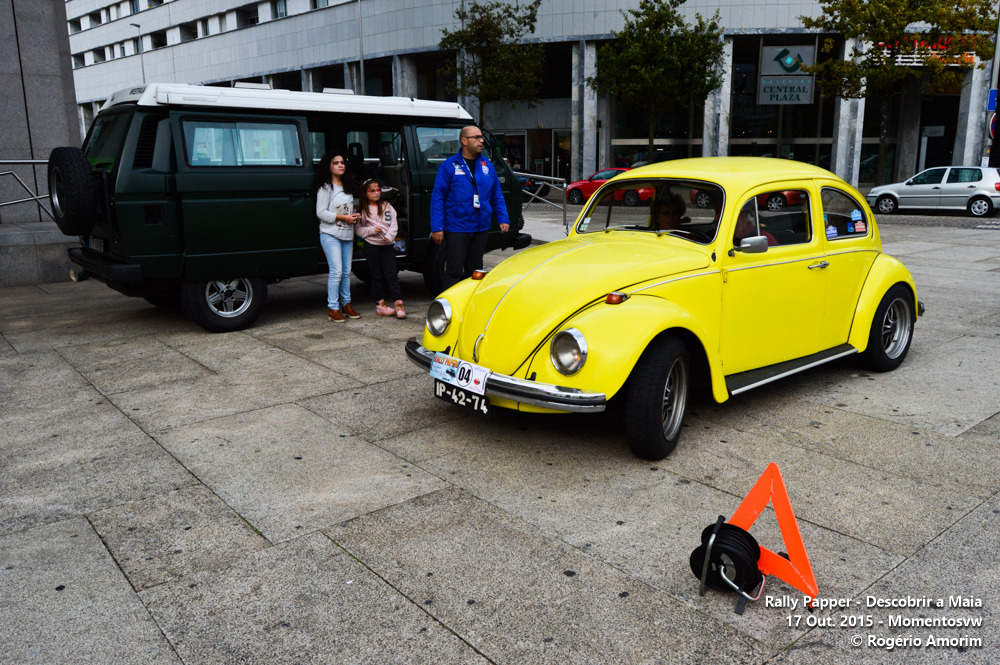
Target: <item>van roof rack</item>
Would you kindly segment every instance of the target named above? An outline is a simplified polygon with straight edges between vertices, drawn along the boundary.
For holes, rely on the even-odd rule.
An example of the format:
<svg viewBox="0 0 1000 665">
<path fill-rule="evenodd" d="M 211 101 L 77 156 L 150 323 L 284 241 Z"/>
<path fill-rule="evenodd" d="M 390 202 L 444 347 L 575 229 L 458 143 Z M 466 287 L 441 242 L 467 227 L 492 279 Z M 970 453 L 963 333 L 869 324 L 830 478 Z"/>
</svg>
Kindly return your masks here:
<svg viewBox="0 0 1000 665">
<path fill-rule="evenodd" d="M 132 103 L 145 107 L 174 106 L 209 108 L 284 110 L 303 112 L 333 112 L 388 116 L 427 117 L 472 121 L 471 115 L 458 103 L 415 99 L 407 97 L 390 97 L 263 89 L 256 87 L 225 87 L 164 83 L 151 83 L 143 86 L 124 89 L 113 94 L 105 103 L 102 110 L 121 104 Z"/>
</svg>

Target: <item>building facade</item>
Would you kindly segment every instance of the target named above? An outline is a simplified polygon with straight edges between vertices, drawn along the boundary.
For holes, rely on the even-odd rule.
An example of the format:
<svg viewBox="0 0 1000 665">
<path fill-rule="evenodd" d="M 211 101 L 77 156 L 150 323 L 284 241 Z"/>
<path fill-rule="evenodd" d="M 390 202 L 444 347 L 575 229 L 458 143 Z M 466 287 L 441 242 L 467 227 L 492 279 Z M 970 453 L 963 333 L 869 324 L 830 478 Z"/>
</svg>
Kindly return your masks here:
<svg viewBox="0 0 1000 665">
<path fill-rule="evenodd" d="M 838 55 L 824 56 L 819 46 L 827 36 L 804 30 L 798 16 L 819 14 L 819 3 L 784 0 L 749 5 L 733 0 L 691 0 L 681 7 L 690 20 L 696 12 L 708 17 L 718 9 L 725 36 L 723 85 L 703 103 L 694 103 L 656 122 L 655 155 L 647 155 L 646 119 L 636 110 L 597 96 L 584 82 L 597 71 L 597 51 L 624 22 L 622 11 L 638 7 L 637 0 L 544 0 L 532 39 L 545 45 L 546 61 L 542 97 L 534 106 L 492 103 L 483 109 L 484 125 L 502 140 L 507 159 L 532 172 L 575 180 L 609 165 L 700 155 L 766 155 L 791 158 L 824 166 L 856 185 L 905 177 L 922 168 L 944 164 L 979 164 L 984 153 L 989 67 L 970 71 L 961 89 L 927 98 L 918 87 L 893 97 L 887 158 L 880 179 L 875 172 L 878 153 L 878 109 L 862 100 L 823 98 L 802 71 L 789 71 L 795 58 L 808 64 L 818 58 L 843 56 L 845 46 L 840 39 Z M 66 13 L 81 132 L 111 93 L 149 80 L 226 86 L 236 81 L 265 82 L 283 89 L 318 91 L 328 88 L 349 88 L 359 93 L 450 99 L 440 70 L 457 56 L 438 49 L 443 29 L 456 26 L 455 11 L 463 0 L 271 0 L 241 4 L 240 0 L 67 0 Z M 477 116 L 472 100 L 458 100 Z"/>
</svg>

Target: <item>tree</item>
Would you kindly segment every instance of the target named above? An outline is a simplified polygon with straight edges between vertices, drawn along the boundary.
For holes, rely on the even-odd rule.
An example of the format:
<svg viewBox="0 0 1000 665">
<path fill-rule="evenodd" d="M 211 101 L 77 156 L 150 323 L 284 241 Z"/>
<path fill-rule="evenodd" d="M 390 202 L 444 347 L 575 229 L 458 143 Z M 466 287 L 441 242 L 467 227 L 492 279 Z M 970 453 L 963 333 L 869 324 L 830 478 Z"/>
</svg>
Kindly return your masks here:
<svg viewBox="0 0 1000 665">
<path fill-rule="evenodd" d="M 484 105 L 489 102 L 504 100 L 514 106 L 519 102 L 526 102 L 530 105 L 537 101 L 544 58 L 544 50 L 541 44 L 521 44 L 525 36 L 534 33 L 538 10 L 541 0 L 536 0 L 523 6 L 516 2 L 512 5 L 497 0 L 486 2 L 473 1 L 467 7 L 464 3 L 454 12 L 462 27 L 455 30 L 444 29 L 440 45 L 442 49 L 459 51 L 459 58 L 456 64 L 444 68 L 445 76 L 455 76 L 455 82 L 448 85 L 448 91 L 477 98 L 479 123 L 482 124 Z"/>
<path fill-rule="evenodd" d="M 879 104 L 880 126 L 877 181 L 882 183 L 887 141 L 892 96 L 902 93 L 906 80 L 920 82 L 929 94 L 961 87 L 966 72 L 974 66 L 983 67 L 993 54 L 992 33 L 998 23 L 992 0 L 882 0 L 870 3 L 853 0 L 819 0 L 823 11 L 819 17 L 800 17 L 805 27 L 837 34 L 855 41 L 844 58 L 835 57 L 802 69 L 816 75 L 818 83 L 824 94 L 846 98 L 867 98 Z M 838 45 L 834 38 L 826 38 L 820 52 L 832 53 Z M 978 65 L 972 55 L 981 58 Z"/>
<path fill-rule="evenodd" d="M 689 27 L 677 9 L 686 0 L 641 0 L 637 11 L 621 12 L 626 21 L 622 30 L 614 33 L 615 40 L 598 49 L 597 74 L 586 79 L 587 84 L 599 93 L 646 110 L 648 115 L 648 156 L 652 157 L 654 142 L 654 127 L 658 115 L 688 106 L 692 100 L 702 101 L 721 84 L 723 43 L 718 11 L 707 21 L 697 14 L 693 25 Z"/>
</svg>

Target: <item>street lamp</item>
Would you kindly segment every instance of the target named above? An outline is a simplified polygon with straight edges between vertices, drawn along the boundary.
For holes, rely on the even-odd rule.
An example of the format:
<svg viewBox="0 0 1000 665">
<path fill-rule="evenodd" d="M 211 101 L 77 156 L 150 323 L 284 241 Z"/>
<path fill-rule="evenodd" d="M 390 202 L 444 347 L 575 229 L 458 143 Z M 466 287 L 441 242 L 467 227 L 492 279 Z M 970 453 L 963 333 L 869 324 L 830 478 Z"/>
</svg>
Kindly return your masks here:
<svg viewBox="0 0 1000 665">
<path fill-rule="evenodd" d="M 135 23 L 131 23 L 129 24 L 137 29 L 138 36 L 136 44 L 140 56 L 140 60 L 142 75 L 142 82 L 144 86 L 146 83 L 146 79 L 144 67 L 144 59 L 141 35 L 141 24 Z"/>
<path fill-rule="evenodd" d="M 365 81 L 364 62 L 363 39 L 363 32 L 362 13 L 361 0 L 358 0 L 359 36 L 359 55 L 361 87 L 360 94 L 363 95 L 367 94 L 366 91 Z"/>
</svg>

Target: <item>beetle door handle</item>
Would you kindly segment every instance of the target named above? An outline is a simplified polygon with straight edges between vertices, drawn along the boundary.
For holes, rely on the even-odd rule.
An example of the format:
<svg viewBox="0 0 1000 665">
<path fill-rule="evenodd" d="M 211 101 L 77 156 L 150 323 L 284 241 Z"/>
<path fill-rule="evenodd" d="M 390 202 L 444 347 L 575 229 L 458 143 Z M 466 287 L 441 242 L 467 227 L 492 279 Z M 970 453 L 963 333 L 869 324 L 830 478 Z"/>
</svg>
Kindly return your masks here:
<svg viewBox="0 0 1000 665">
<path fill-rule="evenodd" d="M 809 269 L 823 269 L 828 267 L 829 263 L 826 261 L 821 261 L 821 262 L 814 264 L 808 266 Z"/>
</svg>

